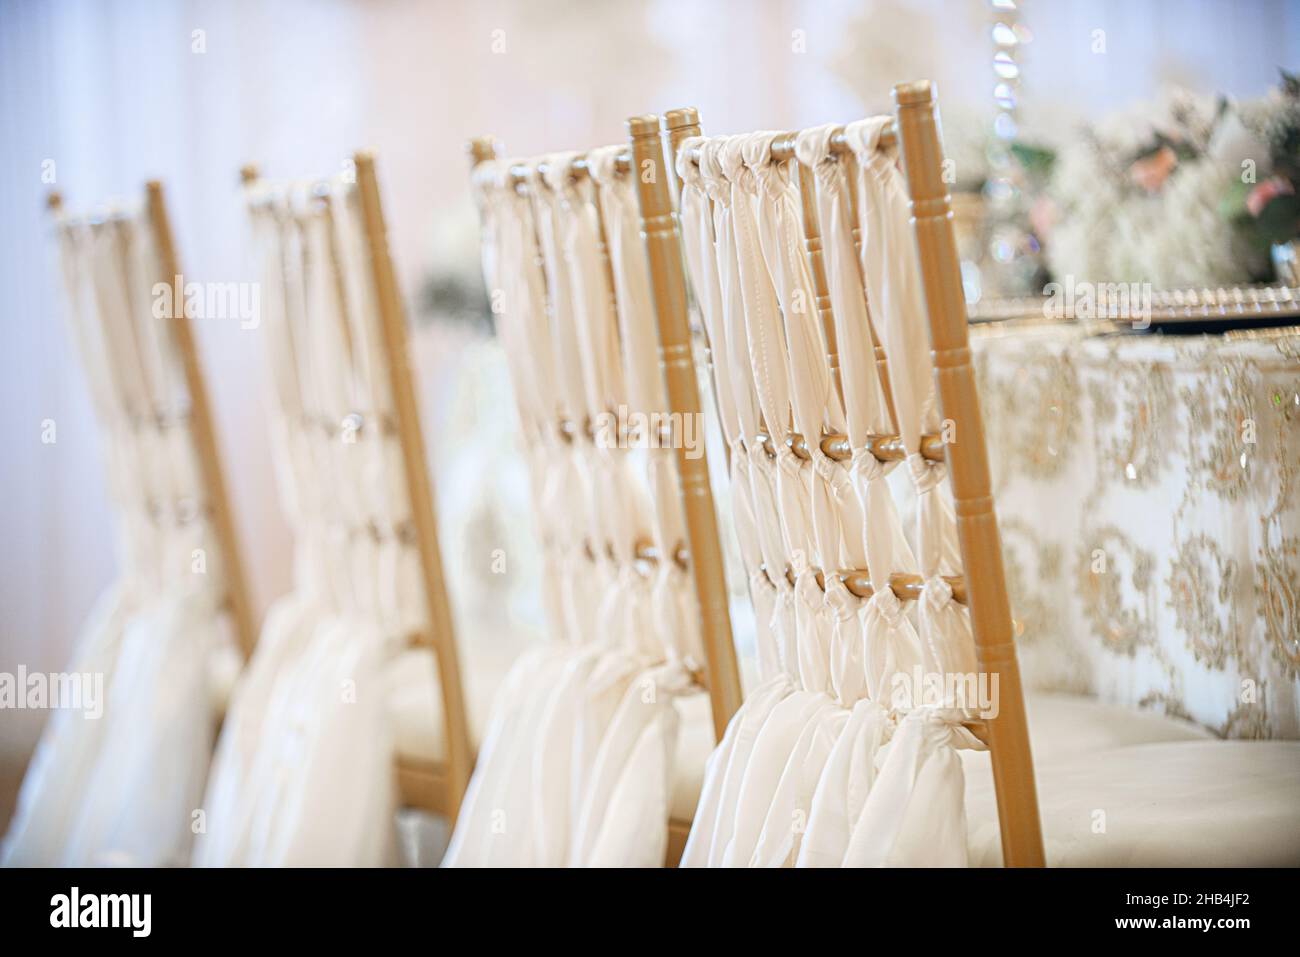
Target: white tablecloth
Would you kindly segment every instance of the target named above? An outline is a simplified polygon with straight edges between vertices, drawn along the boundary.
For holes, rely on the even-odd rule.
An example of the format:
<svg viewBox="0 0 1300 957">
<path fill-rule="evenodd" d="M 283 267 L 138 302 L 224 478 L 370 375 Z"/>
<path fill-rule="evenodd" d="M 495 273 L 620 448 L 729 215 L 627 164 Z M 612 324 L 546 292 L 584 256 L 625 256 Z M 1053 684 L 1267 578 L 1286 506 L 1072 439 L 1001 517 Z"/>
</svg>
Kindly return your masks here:
<svg viewBox="0 0 1300 957">
<path fill-rule="evenodd" d="M 1019 651 L 1031 685 L 1046 690 L 1069 690 L 1193 719 L 1225 737 L 1300 737 L 1300 329 L 1222 336 L 1119 336 L 1088 338 L 1077 326 L 976 328 L 973 339 L 1013 612 L 1025 624 Z"/>
</svg>

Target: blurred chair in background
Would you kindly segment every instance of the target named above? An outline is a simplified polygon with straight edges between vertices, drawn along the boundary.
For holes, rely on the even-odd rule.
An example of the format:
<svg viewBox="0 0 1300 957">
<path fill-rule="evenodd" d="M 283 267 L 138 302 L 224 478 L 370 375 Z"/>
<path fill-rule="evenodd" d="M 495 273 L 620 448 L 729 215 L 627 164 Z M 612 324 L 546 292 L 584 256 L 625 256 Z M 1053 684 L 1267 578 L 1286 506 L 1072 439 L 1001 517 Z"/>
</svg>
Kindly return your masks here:
<svg viewBox="0 0 1300 957">
<path fill-rule="evenodd" d="M 399 802 L 455 819 L 474 758 L 407 347 L 405 322 L 389 255 L 373 157 L 359 153 L 353 177 L 279 185 L 260 180 L 251 167 L 244 170 L 245 192 L 262 272 L 275 401 L 271 423 L 279 456 L 281 497 L 296 535 L 295 589 L 273 608 L 247 679 L 236 692 L 207 798 L 209 827 L 194 856 L 199 864 L 381 864 L 393 859 L 394 812 Z"/>
<path fill-rule="evenodd" d="M 214 434 L 209 402 L 189 323 L 193 316 L 166 212 L 161 183 L 149 182 L 143 206 L 112 209 L 88 218 L 67 215 L 57 194 L 51 195 L 69 315 L 103 436 L 111 498 L 116 506 L 120 537 L 120 572 L 84 627 L 69 674 L 50 678 L 49 693 L 56 698 L 78 689 L 78 701 L 49 700 L 54 712 L 29 767 L 4 850 L 5 864 L 162 866 L 187 862 L 214 737 L 230 686 L 256 638 Z"/>
</svg>

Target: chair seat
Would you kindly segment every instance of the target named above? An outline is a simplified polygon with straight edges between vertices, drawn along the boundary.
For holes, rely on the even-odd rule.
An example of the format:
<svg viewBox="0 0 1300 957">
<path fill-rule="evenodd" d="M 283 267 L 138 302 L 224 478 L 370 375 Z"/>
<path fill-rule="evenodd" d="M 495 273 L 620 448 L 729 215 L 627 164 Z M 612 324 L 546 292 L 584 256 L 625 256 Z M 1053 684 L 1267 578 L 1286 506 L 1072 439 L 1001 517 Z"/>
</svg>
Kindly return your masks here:
<svg viewBox="0 0 1300 957">
<path fill-rule="evenodd" d="M 1300 866 L 1300 741 L 1226 741 L 1211 739 L 1129 744 L 1034 760 L 1047 864 L 1055 866 Z M 977 866 L 1000 866 L 1002 862 L 994 792 L 986 753 L 978 764 L 968 763 L 966 796 L 971 863 Z"/>
<path fill-rule="evenodd" d="M 1149 712 L 1140 712 L 1081 696 L 1053 694 L 1029 694 L 1026 703 L 1031 731 L 1031 744 L 1035 760 L 1152 742 L 1197 742 L 1217 740 L 1206 730 L 1189 722 Z M 692 822 L 702 785 L 705 763 L 715 744 L 707 695 L 698 694 L 679 700 L 680 723 L 672 811 L 674 821 Z M 968 777 L 989 773 L 987 753 L 962 751 Z"/>
<path fill-rule="evenodd" d="M 410 648 L 397 657 L 390 666 L 390 711 L 395 731 L 395 745 L 399 759 L 421 763 L 440 763 L 446 760 L 446 744 L 440 685 L 433 651 L 428 648 Z M 470 654 L 462 650 L 461 663 L 462 679 L 471 743 L 477 749 L 488 723 L 494 698 L 515 659 L 512 655 L 480 651 Z"/>
<path fill-rule="evenodd" d="M 1081 695 L 1030 692 L 1026 694 L 1026 712 L 1030 733 L 1031 753 L 1036 764 L 1062 756 L 1070 756 L 1118 747 L 1159 742 L 1216 740 L 1209 731 L 1191 722 L 1150 711 L 1137 711 L 1125 706 L 1109 704 Z M 989 760 L 985 752 L 960 751 L 968 775 L 987 768 Z"/>
<path fill-rule="evenodd" d="M 705 765 L 716 744 L 709 697 L 707 693 L 701 692 L 677 698 L 679 722 L 670 818 L 688 825 L 692 821 L 702 788 Z"/>
<path fill-rule="evenodd" d="M 213 702 L 214 712 L 220 722 L 224 718 L 236 685 L 241 677 L 244 661 L 242 654 L 232 643 L 223 643 L 216 648 L 209 658 L 208 665 L 209 687 Z"/>
</svg>

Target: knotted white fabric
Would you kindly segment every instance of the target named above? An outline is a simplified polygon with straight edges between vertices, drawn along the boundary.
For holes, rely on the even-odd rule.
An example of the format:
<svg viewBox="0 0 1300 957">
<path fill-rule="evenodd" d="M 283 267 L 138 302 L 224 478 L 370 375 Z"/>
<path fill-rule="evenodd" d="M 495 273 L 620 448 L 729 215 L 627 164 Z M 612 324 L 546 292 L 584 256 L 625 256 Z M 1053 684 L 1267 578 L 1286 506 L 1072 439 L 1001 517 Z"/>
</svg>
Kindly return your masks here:
<svg viewBox="0 0 1300 957">
<path fill-rule="evenodd" d="M 786 553 L 775 494 L 773 461 L 764 453 L 758 395 L 750 352 L 732 206 L 736 198 L 721 165 L 722 140 L 686 140 L 678 151 L 678 170 L 683 179 L 682 210 L 688 263 L 709 337 L 724 432 L 729 443 L 733 507 L 742 556 L 746 563 L 758 626 L 759 683 L 742 704 L 708 762 L 693 825 L 681 862 L 683 866 L 721 865 L 737 824 L 736 806 L 759 732 L 773 712 L 794 690 L 798 668 L 792 588 L 784 576 Z M 689 156 L 699 150 L 698 164 Z"/>
<path fill-rule="evenodd" d="M 800 866 L 836 866 L 842 863 L 850 822 L 856 820 L 874 777 L 875 754 L 890 732 L 887 707 L 890 677 L 901 669 L 907 671 L 920 660 L 918 639 L 888 583 L 892 572 L 913 573 L 915 565 L 885 479 L 888 469 L 866 447 L 871 437 L 894 432 L 876 364 L 871 325 L 852 236 L 853 216 L 842 162 L 830 150 L 833 125 L 803 131 L 796 140 L 798 160 L 812 170 L 817 186 L 817 207 L 844 394 L 846 430 L 853 453 L 849 471 L 863 519 L 856 537 L 846 532 L 846 549 L 855 560 L 853 567 L 869 569 L 875 595 L 864 603 L 854 598 L 863 629 L 860 683 L 839 698 L 853 712 L 816 789 Z M 846 615 L 849 599 L 827 581 L 827 599 L 835 597 Z M 853 661 L 852 677 L 859 678 L 858 662 Z"/>
<path fill-rule="evenodd" d="M 701 694 L 690 675 L 702 657 L 693 584 L 674 556 L 687 537 L 676 469 L 675 442 L 687 440 L 686 424 L 672 417 L 661 367 L 647 263 L 640 235 L 640 214 L 633 180 L 617 171 L 618 146 L 590 152 L 587 161 L 598 192 L 617 304 L 627 404 L 642 417 L 645 476 L 650 501 L 651 537 L 660 555 L 650 593 L 640 592 L 646 603 L 632 608 L 629 623 L 640 669 L 632 678 L 601 739 L 595 766 L 582 801 L 570 863 L 589 865 L 614 864 L 656 866 L 665 853 L 678 720 L 674 699 L 685 693 Z M 653 643 L 636 635 L 648 622 Z"/>
<path fill-rule="evenodd" d="M 960 723 L 962 714 L 923 706 L 905 715 L 885 750 L 886 755 L 856 822 L 842 865 L 848 867 L 917 866 L 967 867 L 968 859 L 963 770 L 956 749 L 983 747 Z"/>
<path fill-rule="evenodd" d="M 746 139 L 744 160 L 761 187 L 757 203 L 760 244 L 783 312 L 793 418 L 811 459 L 800 467 L 807 477 L 803 493 L 810 507 L 804 542 L 792 557 L 796 576 L 798 649 L 803 694 L 815 702 L 815 709 L 792 743 L 769 803 L 749 866 L 779 866 L 796 860 L 810 812 L 814 790 L 832 747 L 849 717 L 846 708 L 862 693 L 863 667 L 862 628 L 855 612 L 855 601 L 837 575 L 838 568 L 862 565 L 862 516 L 845 468 L 829 459 L 820 446 L 822 434 L 844 430 L 844 415 L 827 360 L 829 349 L 818 307 L 818 295 L 803 247 L 805 240 L 793 164 L 771 161 L 772 136 Z M 804 567 L 806 554 L 816 567 Z M 771 732 L 779 742 L 785 732 Z"/>
<path fill-rule="evenodd" d="M 572 757 L 535 759 L 539 772 L 569 785 L 554 813 L 569 818 L 566 832 L 550 828 L 538 835 L 552 843 L 560 860 L 575 865 L 585 864 L 596 832 L 606 820 L 607 804 L 592 797 L 619 773 L 627 749 L 605 750 L 604 743 L 611 718 L 638 672 L 659 657 L 651 608 L 651 583 L 633 567 L 636 542 L 651 539 L 650 502 L 623 450 L 616 412 L 626 407 L 636 374 L 620 361 L 627 328 L 613 307 L 619 276 L 606 267 L 606 256 L 613 260 L 612 242 L 602 256 L 602 220 L 590 178 L 580 184 L 573 175 L 572 157 L 550 157 L 544 198 L 556 204 L 556 227 L 564 238 L 559 247 L 547 251 L 548 270 L 567 269 L 573 308 L 566 313 L 554 302 L 553 321 L 565 327 L 569 361 L 581 357 L 587 401 L 582 411 L 586 425 L 574 447 L 581 476 L 591 490 L 588 537 L 590 557 L 577 571 L 572 585 L 596 601 L 595 633 L 587 640 L 600 649 L 590 666 L 570 669 L 570 687 L 555 694 L 553 751 L 569 750 Z"/>
<path fill-rule="evenodd" d="M 923 661 L 907 678 L 906 661 L 887 662 L 880 676 L 894 674 L 890 698 L 895 710 L 907 712 L 886 749 L 886 758 L 855 827 L 844 865 L 939 864 L 962 866 L 966 863 L 964 778 L 956 747 L 984 747 L 960 723 L 972 714 L 974 702 L 924 700 L 923 685 L 937 678 L 944 689 L 969 686 L 952 684 L 953 676 L 975 676 L 976 669 L 968 618 L 941 576 L 960 574 L 960 558 L 952 502 L 942 486 L 946 468 L 921 457 L 921 436 L 941 433 L 925 312 L 906 186 L 897 165 L 896 148 L 884 149 L 879 139 L 890 118 L 880 117 L 849 125 L 844 132 L 859 165 L 860 220 L 863 232 L 861 257 L 867 295 L 874 306 L 890 370 L 890 382 L 899 433 L 908 454 L 907 464 L 918 494 L 918 545 L 924 586 L 918 614 Z"/>
<path fill-rule="evenodd" d="M 951 496 L 942 487 L 947 466 L 924 459 L 920 453 L 923 433 L 955 440 L 939 417 L 920 277 L 906 185 L 897 166 L 897 147 L 881 148 L 880 133 L 891 122 L 886 116 L 850 124 L 844 131 L 859 164 L 863 272 L 869 298 L 878 305 L 881 333 L 891 372 L 891 387 L 900 435 L 908 455 L 907 464 L 918 494 L 918 551 L 927 596 L 920 609 L 922 643 L 928 669 L 939 674 L 975 672 L 973 645 L 967 615 L 954 603 L 938 577 L 960 574 L 960 554 Z"/>
<path fill-rule="evenodd" d="M 826 360 L 828 345 L 818 311 L 816 288 L 804 252 L 798 196 L 789 165 L 771 161 L 772 133 L 723 140 L 687 142 L 686 150 L 698 150 L 699 166 L 683 161 L 683 178 L 715 199 L 716 256 L 724 318 L 718 335 L 734 360 L 748 360 L 748 367 L 728 367 L 733 393 L 743 384 L 752 385 L 751 405 L 760 408 L 769 433 L 775 470 L 754 433 L 749 448 L 751 501 L 740 500 L 741 509 L 751 509 L 766 576 L 752 575 L 758 610 L 775 586 L 773 626 L 786 679 L 771 686 L 785 691 L 778 700 L 761 699 L 766 709 L 760 717 L 743 708 L 736 727 L 755 726 L 752 745 L 743 736 L 718 751 L 709 773 L 739 785 L 717 791 L 706 780 L 705 795 L 718 803 L 693 829 L 684 863 L 770 866 L 792 863 L 797 856 L 817 780 L 866 678 L 858 604 L 837 576 L 838 568 L 863 564 L 862 516 L 845 469 L 821 452 L 822 434 L 842 430 L 844 414 Z M 794 455 L 790 433 L 802 433 L 809 459 Z M 739 357 L 729 343 L 743 338 L 748 354 Z M 693 271 L 708 278 L 709 270 L 701 263 Z M 738 524 L 742 530 L 750 523 L 743 511 Z M 725 752 L 727 767 L 713 767 Z M 708 249 L 700 242 L 695 258 Z"/>
<path fill-rule="evenodd" d="M 805 131 L 796 140 L 797 159 L 814 173 L 816 197 L 799 196 L 791 163 L 771 161 L 774 133 L 687 141 L 679 150 L 687 256 L 715 354 L 728 359 L 717 383 L 725 419 L 735 430 L 732 478 L 752 494 L 736 497 L 738 531 L 752 534 L 751 589 L 761 615 L 768 595 L 780 674 L 761 685 L 742 706 L 709 762 L 699 807 L 683 860 L 686 865 L 827 866 L 897 863 L 961 863 L 965 854 L 961 767 L 953 749 L 980 746 L 962 724 L 969 712 L 922 701 L 913 684 L 927 672 L 973 671 L 968 625 L 943 576 L 961 574 L 951 504 L 939 486 L 944 471 L 921 457 L 921 435 L 940 432 L 906 193 L 892 158 L 875 155 L 883 119 L 849 128 L 866 184 L 861 185 L 862 258 L 854 247 L 855 215 L 845 161 L 830 150 L 834 126 Z M 921 502 L 920 562 L 909 547 L 886 477 L 894 465 L 880 462 L 868 449 L 890 434 L 901 434 Z M 835 388 L 803 226 L 800 198 L 816 207 L 843 388 Z M 917 628 L 891 585 L 892 575 L 920 576 L 924 579 Z M 822 434 L 845 431 L 854 454 L 848 463 L 835 462 L 819 448 Z M 865 601 L 850 593 L 838 570 L 867 570 L 873 594 Z M 920 829 L 930 812 L 945 815 L 937 846 L 925 842 Z M 892 395 L 888 397 L 877 364 L 877 345 L 890 357 Z M 801 461 L 786 444 L 791 431 L 802 434 L 809 458 Z M 771 458 L 762 452 L 761 431 L 771 435 Z"/>
<path fill-rule="evenodd" d="M 700 141 L 700 180 L 712 209 L 720 295 L 723 354 L 715 354 L 715 364 L 726 363 L 731 378 L 739 435 L 734 441 L 731 468 L 733 483 L 741 490 L 733 497 L 751 504 L 753 527 L 762 561 L 757 571 L 751 571 L 751 579 L 760 582 L 756 612 L 769 634 L 768 646 L 775 646 L 780 667 L 794 669 L 795 662 L 792 590 L 783 573 L 787 555 L 776 504 L 775 460 L 768 457 L 762 442 L 764 427 L 755 384 L 741 286 L 731 184 L 722 171 L 721 150 L 726 140 Z"/>
<path fill-rule="evenodd" d="M 677 155 L 677 171 L 683 182 L 680 201 L 685 257 L 708 340 L 712 360 L 713 380 L 723 435 L 728 451 L 734 520 L 740 555 L 749 578 L 751 599 L 755 608 L 757 662 L 760 681 L 773 677 L 781 667 L 781 657 L 771 620 L 775 603 L 775 587 L 764 571 L 764 559 L 754 508 L 746 443 L 758 433 L 756 404 L 751 390 L 745 392 L 752 377 L 743 370 L 738 376 L 733 368 L 732 351 L 726 319 L 712 205 L 714 201 L 700 172 L 700 164 L 691 160 L 690 152 L 704 146 L 703 138 L 690 138 L 682 144 Z"/>
<path fill-rule="evenodd" d="M 808 516 L 798 461 L 786 444 L 791 422 L 787 362 L 777 298 L 762 258 L 755 210 L 757 179 L 745 166 L 742 139 L 687 141 L 681 154 L 699 148 L 698 177 L 690 166 L 682 167 L 689 192 L 697 191 L 712 204 L 712 222 L 721 312 L 715 334 L 714 364 L 726 363 L 740 437 L 733 441 L 732 476 L 735 484 L 745 484 L 750 494 L 733 496 L 740 510 L 737 526 L 742 535 L 752 526 L 761 564 L 751 571 L 751 591 L 760 620 L 771 606 L 766 680 L 744 701 L 710 760 L 693 826 L 681 861 L 684 867 L 748 862 L 760 834 L 780 768 L 772 769 L 760 787 L 748 787 L 750 769 L 760 757 L 769 765 L 782 737 L 772 720 L 791 733 L 806 714 L 782 705 L 796 690 L 800 667 L 795 587 L 785 577 L 787 562 L 796 576 L 807 569 Z M 763 444 L 764 420 L 775 459 L 769 458 Z M 711 275 L 702 261 L 692 266 L 693 275 Z M 710 251 L 701 241 L 697 256 Z M 815 663 L 815 656 L 805 662 L 805 670 Z M 790 542 L 801 543 L 798 556 Z"/>
</svg>

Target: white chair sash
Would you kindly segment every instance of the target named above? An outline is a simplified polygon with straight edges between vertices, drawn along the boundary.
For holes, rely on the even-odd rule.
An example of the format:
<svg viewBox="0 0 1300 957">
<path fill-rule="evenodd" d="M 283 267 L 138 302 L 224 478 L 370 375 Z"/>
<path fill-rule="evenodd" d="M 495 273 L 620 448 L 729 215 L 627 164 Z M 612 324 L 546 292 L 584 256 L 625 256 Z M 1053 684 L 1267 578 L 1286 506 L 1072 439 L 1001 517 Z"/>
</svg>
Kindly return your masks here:
<svg viewBox="0 0 1300 957">
<path fill-rule="evenodd" d="M 687 865 L 811 866 L 959 861 L 965 853 L 961 766 L 952 749 L 981 746 L 963 726 L 966 710 L 929 706 L 901 692 L 923 671 L 973 670 L 969 627 L 943 576 L 961 574 L 951 504 L 939 488 L 944 468 L 921 457 L 921 436 L 940 432 L 906 193 L 892 156 L 877 156 L 880 120 L 849 127 L 859 166 L 861 211 L 853 210 L 845 161 L 831 152 L 832 126 L 805 131 L 795 141 L 798 160 L 812 170 L 816 197 L 800 197 L 791 164 L 770 159 L 775 133 L 687 141 L 682 147 L 683 209 L 688 259 L 715 352 L 732 359 L 717 382 L 725 423 L 744 439 L 731 474 L 752 493 L 737 497 L 738 529 L 761 564 L 750 569 L 756 608 L 771 594 L 773 632 L 786 678 L 766 682 L 741 708 L 709 763 L 700 806 L 683 861 Z M 920 501 L 919 562 L 909 547 L 887 479 L 889 469 L 866 450 L 872 437 L 901 433 Z M 843 387 L 843 399 L 834 387 L 811 267 L 805 252 L 801 199 L 815 199 Z M 918 632 L 889 582 L 898 573 L 924 577 Z M 931 804 L 948 814 L 941 847 L 928 847 L 918 837 L 919 806 Z M 823 433 L 845 430 L 855 453 L 848 464 L 833 462 L 819 447 Z M 874 593 L 865 601 L 852 595 L 835 573 L 842 568 L 867 568 Z M 890 361 L 894 422 L 877 365 L 873 318 Z M 802 461 L 786 446 L 789 432 L 800 432 L 810 456 Z M 853 245 L 854 214 L 864 223 L 861 262 Z M 761 451 L 755 429 L 770 433 L 775 462 Z"/>
<path fill-rule="evenodd" d="M 589 179 L 575 179 L 572 154 L 544 157 L 545 175 L 529 163 L 528 203 L 517 199 L 506 163 L 483 163 L 474 175 L 484 222 L 485 271 L 490 286 L 508 288 L 540 252 L 545 279 L 516 286 L 528 295 L 505 295 L 499 323 L 521 398 L 521 417 L 528 425 L 542 482 L 543 535 L 560 545 L 548 555 L 565 608 L 560 633 L 570 644 L 530 655 L 514 668 L 499 699 L 445 864 L 658 864 L 663 858 L 677 718 L 673 698 L 691 687 L 686 665 L 700 658 L 691 582 L 671 558 L 685 538 L 672 447 L 659 448 L 646 427 L 631 435 L 623 428 L 633 414 L 651 426 L 667 409 L 635 196 L 629 182 L 616 172 L 614 149 L 588 153 Z M 528 350 L 536 334 L 523 323 L 546 327 L 552 376 L 541 378 Z M 644 541 L 656 544 L 661 559 L 651 578 L 636 569 L 636 545 Z M 628 450 L 631 439 L 643 439 L 648 448 Z M 567 436 L 558 431 L 561 417 L 570 423 Z"/>
<path fill-rule="evenodd" d="M 951 600 L 951 591 L 938 576 L 960 574 L 961 563 L 951 497 L 941 487 L 947 466 L 921 458 L 920 443 L 921 434 L 941 434 L 925 311 L 906 187 L 897 165 L 897 147 L 880 148 L 880 134 L 890 120 L 885 116 L 850 124 L 844 132 L 858 159 L 863 230 L 862 257 L 868 293 L 873 303 L 880 303 L 880 329 L 891 369 L 891 386 L 900 434 L 908 454 L 907 463 L 918 493 L 918 547 L 925 592 L 920 609 L 921 634 L 927 670 L 941 674 L 975 672 L 974 651 L 967 615 Z"/>
<path fill-rule="evenodd" d="M 204 865 L 372 865 L 390 862 L 395 854 L 392 728 L 388 710 L 389 667 L 411 636 L 429 628 L 401 447 L 394 425 L 394 403 L 367 246 L 353 185 L 341 181 L 253 189 L 253 231 L 268 295 L 263 318 L 269 341 L 282 490 L 295 531 L 295 589 L 272 609 L 244 681 L 231 702 L 205 805 L 210 827 L 197 843 L 194 861 Z"/>
</svg>

